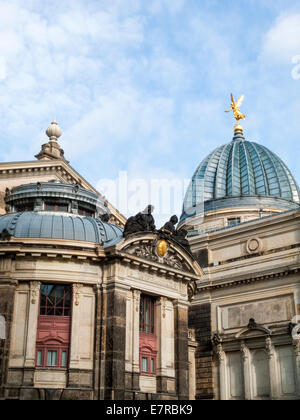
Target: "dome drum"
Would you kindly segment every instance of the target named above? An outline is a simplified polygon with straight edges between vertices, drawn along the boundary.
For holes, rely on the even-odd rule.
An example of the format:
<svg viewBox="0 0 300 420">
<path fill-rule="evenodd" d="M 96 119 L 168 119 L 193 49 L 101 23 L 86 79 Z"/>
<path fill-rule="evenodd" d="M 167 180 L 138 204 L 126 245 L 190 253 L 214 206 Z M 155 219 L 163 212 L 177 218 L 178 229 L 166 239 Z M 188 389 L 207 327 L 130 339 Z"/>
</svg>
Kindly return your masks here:
<svg viewBox="0 0 300 420">
<path fill-rule="evenodd" d="M 18 186 L 6 191 L 5 199 L 7 211 L 9 213 L 24 211 L 35 211 L 54 210 L 68 213 L 88 215 L 98 217 L 106 221 L 110 218 L 110 212 L 104 200 L 95 193 L 84 188 L 78 185 L 68 184 L 64 184 L 57 180 L 52 181 Z"/>
</svg>

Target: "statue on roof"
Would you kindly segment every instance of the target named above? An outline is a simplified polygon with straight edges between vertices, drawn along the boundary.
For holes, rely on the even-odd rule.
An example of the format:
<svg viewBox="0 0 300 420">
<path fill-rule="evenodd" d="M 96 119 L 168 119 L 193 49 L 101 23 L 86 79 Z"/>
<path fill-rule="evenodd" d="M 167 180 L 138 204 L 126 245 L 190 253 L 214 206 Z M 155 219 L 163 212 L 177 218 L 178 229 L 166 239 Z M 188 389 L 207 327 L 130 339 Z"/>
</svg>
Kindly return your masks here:
<svg viewBox="0 0 300 420">
<path fill-rule="evenodd" d="M 148 205 L 145 209 L 144 211 L 140 212 L 136 215 L 129 218 L 126 223 L 124 229 L 123 236 L 126 237 L 131 234 L 141 232 L 151 232 L 155 231 L 155 222 L 153 217 L 152 214 L 154 210 L 154 206 L 150 205 Z"/>
<path fill-rule="evenodd" d="M 232 93 L 231 95 L 231 109 L 229 110 L 225 110 L 226 113 L 229 113 L 232 109 L 235 118 L 237 122 L 237 124 L 240 119 L 245 119 L 245 115 L 241 113 L 240 109 L 239 108 L 241 105 L 244 99 L 244 95 L 242 95 L 235 103 Z"/>
<path fill-rule="evenodd" d="M 178 219 L 176 215 L 173 215 L 170 219 L 159 231 L 165 233 L 169 235 L 173 235 L 174 234 L 176 229 L 175 226 L 178 223 Z"/>
</svg>

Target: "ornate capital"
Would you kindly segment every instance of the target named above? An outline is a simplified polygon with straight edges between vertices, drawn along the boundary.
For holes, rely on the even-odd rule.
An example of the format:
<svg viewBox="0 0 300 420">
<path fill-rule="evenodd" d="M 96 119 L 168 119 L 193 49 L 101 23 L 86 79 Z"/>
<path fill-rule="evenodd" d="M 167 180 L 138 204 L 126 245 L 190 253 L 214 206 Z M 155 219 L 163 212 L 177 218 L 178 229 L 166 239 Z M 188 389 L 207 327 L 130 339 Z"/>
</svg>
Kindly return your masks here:
<svg viewBox="0 0 300 420">
<path fill-rule="evenodd" d="M 161 307 L 162 316 L 165 320 L 166 316 L 166 303 L 168 299 L 165 297 L 161 297 L 160 299 Z"/>
<path fill-rule="evenodd" d="M 80 301 L 80 290 L 83 286 L 82 284 L 78 283 L 74 283 L 73 286 L 73 292 L 74 302 L 76 306 L 78 306 Z"/>
<path fill-rule="evenodd" d="M 31 281 L 30 283 L 31 299 L 31 303 L 34 304 L 36 303 L 39 295 L 40 289 L 40 285 L 42 284 L 38 281 Z"/>
<path fill-rule="evenodd" d="M 219 343 L 216 347 L 216 353 L 219 363 L 223 362 L 224 361 L 225 353 L 223 349 L 223 347 L 221 343 Z"/>
<path fill-rule="evenodd" d="M 273 356 L 274 354 L 274 347 L 272 343 L 272 341 L 270 337 L 267 337 L 265 341 L 266 345 L 266 347 L 265 347 L 268 354 L 269 358 Z"/>
<path fill-rule="evenodd" d="M 241 341 L 240 350 L 242 354 L 242 357 L 244 361 L 249 357 L 249 350 L 244 341 Z"/>
<path fill-rule="evenodd" d="M 137 312 L 139 312 L 140 306 L 140 301 L 141 291 L 139 290 L 133 290 L 133 299 L 136 313 Z"/>
</svg>

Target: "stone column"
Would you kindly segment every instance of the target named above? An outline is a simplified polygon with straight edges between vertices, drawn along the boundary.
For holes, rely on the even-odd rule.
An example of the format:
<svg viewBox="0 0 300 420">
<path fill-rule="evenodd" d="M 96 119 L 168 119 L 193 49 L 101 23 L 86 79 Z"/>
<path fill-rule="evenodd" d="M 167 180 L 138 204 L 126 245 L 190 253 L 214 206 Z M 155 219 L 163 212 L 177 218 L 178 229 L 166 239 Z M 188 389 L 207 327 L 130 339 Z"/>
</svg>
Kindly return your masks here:
<svg viewBox="0 0 300 420">
<path fill-rule="evenodd" d="M 295 360 L 296 362 L 296 371 L 297 389 L 297 393 L 300 398 L 300 338 L 295 340 L 294 341 Z"/>
<path fill-rule="evenodd" d="M 196 390 L 196 363 L 195 356 L 197 345 L 196 341 L 195 340 L 195 332 L 193 329 L 189 329 L 189 400 L 195 400 Z"/>
<path fill-rule="evenodd" d="M 240 349 L 242 354 L 243 368 L 244 384 L 244 388 L 245 400 L 252 400 L 251 383 L 250 362 L 250 352 L 244 341 L 243 342 L 242 340 Z"/>
<path fill-rule="evenodd" d="M 83 285 L 76 282 L 73 286 L 72 312 L 71 315 L 72 322 L 71 329 L 70 355 L 69 370 L 78 369 L 79 365 L 79 334 L 78 334 L 80 327 L 80 291 Z"/>
<path fill-rule="evenodd" d="M 174 304 L 175 345 L 175 361 L 176 383 L 176 389 L 179 400 L 188 400 L 189 396 L 189 377 L 188 379 L 189 371 L 188 348 L 188 304 L 175 301 Z"/>
<path fill-rule="evenodd" d="M 156 304 L 156 330 L 158 349 L 156 370 L 157 388 L 157 393 L 167 393 L 167 374 L 166 345 L 167 335 L 168 333 L 166 329 L 166 305 L 167 297 L 160 297 Z"/>
<path fill-rule="evenodd" d="M 141 291 L 137 290 L 132 290 L 127 293 L 126 304 L 126 331 L 125 370 L 125 377 L 126 399 L 135 399 L 134 393 L 140 391 L 140 380 L 139 357 L 139 326 L 140 304 L 140 299 Z"/>
<path fill-rule="evenodd" d="M 266 350 L 268 355 L 269 363 L 270 388 L 270 399 L 278 399 L 280 392 L 278 388 L 278 385 L 276 371 L 276 365 L 275 350 L 270 337 L 266 337 Z"/>
<path fill-rule="evenodd" d="M 24 379 L 23 381 L 24 385 L 34 386 L 35 357 L 37 329 L 39 305 L 40 291 L 40 287 L 41 283 L 37 281 L 31 281 L 30 284 L 29 310 L 28 313 L 28 327 L 27 331 L 26 344 L 24 366 Z"/>
<path fill-rule="evenodd" d="M 102 306 L 103 308 L 102 299 L 102 285 L 98 284 L 94 286 L 94 291 L 96 299 L 95 330 L 95 338 L 94 361 L 94 399 L 99 401 L 100 397 L 100 377 L 101 349 L 102 317 Z"/>
<path fill-rule="evenodd" d="M 299 285 L 296 289 L 295 297 L 296 299 L 296 315 L 300 316 L 300 287 Z"/>
<path fill-rule="evenodd" d="M 112 285 L 107 290 L 106 332 L 105 376 L 105 380 L 104 399 L 111 400 L 123 400 L 125 395 L 125 358 L 126 336 L 126 298 L 128 290 L 119 285 L 118 286 Z"/>
<path fill-rule="evenodd" d="M 137 290 L 133 290 L 133 297 L 132 320 L 132 389 L 136 391 L 140 389 L 139 379 L 140 375 L 139 356 L 139 337 L 140 305 L 140 301 L 141 291 Z"/>
<path fill-rule="evenodd" d="M 0 282 L 0 313 L 5 319 L 5 328 L 6 336 L 5 340 L 0 340 L 0 400 L 4 397 L 5 393 L 4 389 L 7 382 L 9 357 L 10 355 L 11 334 L 13 319 L 13 314 L 15 298 L 15 293 L 17 285 L 17 281 L 13 281 L 1 279 Z"/>
</svg>

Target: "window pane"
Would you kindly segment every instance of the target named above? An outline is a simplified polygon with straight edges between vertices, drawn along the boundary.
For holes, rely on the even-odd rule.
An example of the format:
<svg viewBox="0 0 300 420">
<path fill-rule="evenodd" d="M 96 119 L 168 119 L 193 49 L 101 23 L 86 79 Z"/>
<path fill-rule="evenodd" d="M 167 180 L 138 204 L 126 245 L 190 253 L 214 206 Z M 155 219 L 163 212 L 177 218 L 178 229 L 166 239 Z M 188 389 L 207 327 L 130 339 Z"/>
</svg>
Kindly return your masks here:
<svg viewBox="0 0 300 420">
<path fill-rule="evenodd" d="M 154 358 L 151 358 L 151 372 L 154 373 L 155 371 L 155 362 Z"/>
<path fill-rule="evenodd" d="M 144 372 L 148 372 L 148 358 L 146 357 L 142 357 L 142 371 Z"/>
<path fill-rule="evenodd" d="M 41 366 L 42 364 L 42 350 L 38 350 L 37 355 L 37 366 Z"/>
<path fill-rule="evenodd" d="M 71 296 L 71 286 L 62 285 L 56 284 L 58 285 L 41 285 L 40 310 L 40 315 L 57 316 L 70 316 Z"/>
<path fill-rule="evenodd" d="M 143 296 L 141 297 L 140 306 L 140 331 L 142 331 L 148 334 L 152 333 L 153 335 L 154 331 L 154 312 L 155 302 L 153 298 L 148 296 Z"/>
<path fill-rule="evenodd" d="M 67 352 L 65 351 L 62 352 L 62 357 L 61 366 L 64 367 L 67 365 Z"/>
<path fill-rule="evenodd" d="M 57 351 L 48 351 L 47 356 L 47 366 L 56 366 L 57 364 Z"/>
</svg>

